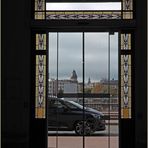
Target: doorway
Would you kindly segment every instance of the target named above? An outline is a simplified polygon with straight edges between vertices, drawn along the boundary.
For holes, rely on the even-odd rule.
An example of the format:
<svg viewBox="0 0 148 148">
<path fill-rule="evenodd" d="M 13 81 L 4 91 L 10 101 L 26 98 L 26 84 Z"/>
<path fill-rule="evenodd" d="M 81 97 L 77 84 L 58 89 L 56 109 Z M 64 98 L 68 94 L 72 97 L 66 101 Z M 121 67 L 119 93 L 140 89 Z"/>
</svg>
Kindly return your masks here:
<svg viewBox="0 0 148 148">
<path fill-rule="evenodd" d="M 118 32 L 111 33 L 107 32 L 49 32 L 49 62 L 48 97 L 48 118 L 48 147 L 51 148 L 88 148 L 98 148 L 99 145 L 102 148 L 119 148 L 119 108 L 118 85 L 119 76 L 118 71 L 119 64 L 118 63 Z"/>
</svg>

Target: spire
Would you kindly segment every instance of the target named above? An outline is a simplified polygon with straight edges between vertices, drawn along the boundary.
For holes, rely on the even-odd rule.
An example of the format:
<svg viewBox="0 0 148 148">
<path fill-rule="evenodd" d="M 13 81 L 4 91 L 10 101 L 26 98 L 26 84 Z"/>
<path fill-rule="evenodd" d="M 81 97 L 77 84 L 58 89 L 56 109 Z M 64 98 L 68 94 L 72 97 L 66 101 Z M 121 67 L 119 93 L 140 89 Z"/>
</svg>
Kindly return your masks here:
<svg viewBox="0 0 148 148">
<path fill-rule="evenodd" d="M 88 81 L 88 85 L 91 84 L 91 81 L 89 76 Z"/>
</svg>

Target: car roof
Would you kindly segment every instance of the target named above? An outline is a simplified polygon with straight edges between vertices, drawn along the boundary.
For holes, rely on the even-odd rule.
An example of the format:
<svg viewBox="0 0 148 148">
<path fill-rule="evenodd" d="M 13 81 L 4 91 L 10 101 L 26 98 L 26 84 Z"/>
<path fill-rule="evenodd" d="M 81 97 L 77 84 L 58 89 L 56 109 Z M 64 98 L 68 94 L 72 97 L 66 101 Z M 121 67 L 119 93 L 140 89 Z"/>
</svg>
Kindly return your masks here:
<svg viewBox="0 0 148 148">
<path fill-rule="evenodd" d="M 58 100 L 62 101 L 63 100 L 64 102 L 64 98 L 59 98 L 55 96 L 51 96 L 47 98 L 50 100 Z"/>
</svg>

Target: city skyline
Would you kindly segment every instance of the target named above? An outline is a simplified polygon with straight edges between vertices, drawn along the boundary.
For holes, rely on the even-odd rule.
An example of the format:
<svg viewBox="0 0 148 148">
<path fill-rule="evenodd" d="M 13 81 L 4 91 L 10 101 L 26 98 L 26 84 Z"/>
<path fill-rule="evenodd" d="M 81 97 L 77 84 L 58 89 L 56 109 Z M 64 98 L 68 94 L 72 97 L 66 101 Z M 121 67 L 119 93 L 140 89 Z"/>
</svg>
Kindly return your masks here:
<svg viewBox="0 0 148 148">
<path fill-rule="evenodd" d="M 85 80 L 87 81 L 90 76 L 91 80 L 92 81 L 98 81 L 105 78 L 108 79 L 108 47 L 108 32 L 102 32 L 100 33 L 85 33 L 85 65 Z M 80 32 L 76 33 L 59 33 L 58 36 L 58 78 L 61 79 L 66 79 L 70 76 L 72 71 L 75 70 L 77 73 L 79 82 L 80 81 L 82 81 L 82 73 L 83 67 L 82 56 L 83 58 L 82 51 L 82 34 L 83 33 Z M 57 76 L 57 34 L 57 32 L 49 33 L 49 78 L 56 78 Z M 116 33 L 110 37 L 111 44 L 110 45 L 110 78 L 118 79 L 118 33 Z"/>
</svg>

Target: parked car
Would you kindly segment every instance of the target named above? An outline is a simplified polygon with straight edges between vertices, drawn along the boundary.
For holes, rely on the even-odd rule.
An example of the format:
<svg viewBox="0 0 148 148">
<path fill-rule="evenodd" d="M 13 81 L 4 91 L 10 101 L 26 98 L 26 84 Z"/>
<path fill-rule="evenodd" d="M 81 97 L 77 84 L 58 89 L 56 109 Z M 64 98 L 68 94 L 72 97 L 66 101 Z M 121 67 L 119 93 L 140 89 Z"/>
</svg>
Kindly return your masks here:
<svg viewBox="0 0 148 148">
<path fill-rule="evenodd" d="M 105 130 L 105 124 L 104 115 L 100 112 L 94 109 L 85 107 L 73 101 L 67 101 L 62 98 L 49 98 L 48 103 L 48 130 L 71 131 L 73 131 L 74 130 L 77 135 L 89 135 L 95 132 L 96 131 L 100 131 Z"/>
</svg>

